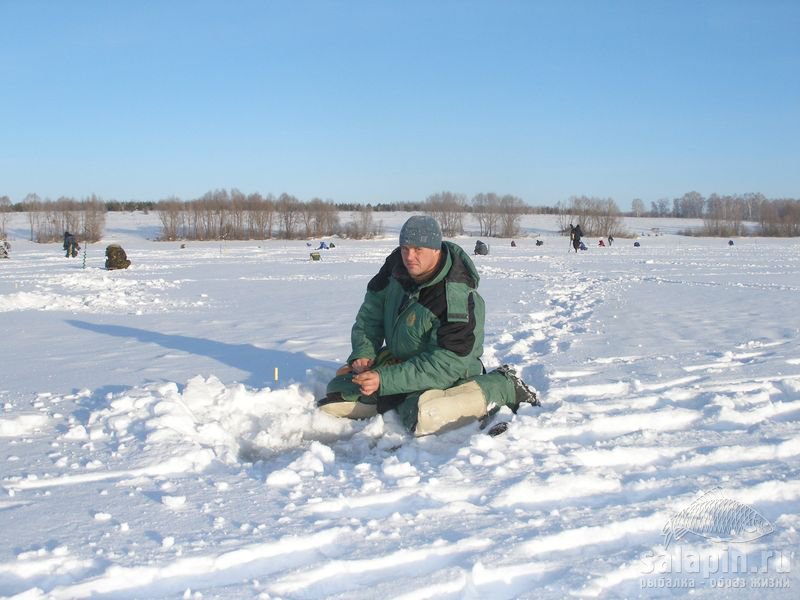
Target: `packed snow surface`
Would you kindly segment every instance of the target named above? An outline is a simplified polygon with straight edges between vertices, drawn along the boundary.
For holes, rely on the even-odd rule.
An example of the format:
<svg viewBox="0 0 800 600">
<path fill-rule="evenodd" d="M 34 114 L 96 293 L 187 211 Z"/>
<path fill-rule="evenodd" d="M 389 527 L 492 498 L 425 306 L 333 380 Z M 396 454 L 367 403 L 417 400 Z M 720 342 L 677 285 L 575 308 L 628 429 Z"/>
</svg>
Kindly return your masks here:
<svg viewBox="0 0 800 600">
<path fill-rule="evenodd" d="M 392 413 L 357 423 L 320 414 L 313 403 L 349 352 L 349 331 L 367 283 L 394 245 L 405 214 L 384 215 L 384 238 L 365 241 L 338 240 L 317 262 L 308 258 L 320 241 L 157 242 L 157 215 L 109 214 L 105 239 L 77 258 L 65 259 L 58 244 L 29 243 L 23 215 L 10 223 L 11 258 L 0 261 L 0 487 L 0 597 L 21 599 L 128 598 L 400 598 L 404 599 L 722 596 L 797 598 L 800 582 L 796 553 L 800 539 L 800 240 L 687 238 L 675 234 L 685 224 L 628 220 L 634 238 L 617 239 L 613 246 L 572 252 L 550 217 L 526 217 L 515 248 L 508 239 L 489 239 L 490 255 L 475 257 L 487 306 L 485 365 L 511 364 L 539 392 L 543 406 L 496 414 L 491 422 L 510 421 L 506 434 L 491 438 L 476 424 L 439 436 L 412 439 Z M 133 265 L 125 271 L 105 271 L 102 252 L 108 243 L 122 243 Z M 477 234 L 453 239 L 471 253 Z"/>
</svg>

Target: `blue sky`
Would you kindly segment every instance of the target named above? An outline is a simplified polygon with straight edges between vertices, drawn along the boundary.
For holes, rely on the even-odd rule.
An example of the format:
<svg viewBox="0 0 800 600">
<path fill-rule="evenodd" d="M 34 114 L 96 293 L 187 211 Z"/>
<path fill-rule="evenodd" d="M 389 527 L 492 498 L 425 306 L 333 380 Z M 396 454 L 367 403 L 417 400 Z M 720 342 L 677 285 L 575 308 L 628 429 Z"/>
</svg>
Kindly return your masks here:
<svg viewBox="0 0 800 600">
<path fill-rule="evenodd" d="M 418 201 L 437 191 L 513 193 L 533 205 L 551 205 L 577 194 L 614 199 L 625 210 L 637 196 L 647 203 L 695 190 L 703 194 L 761 192 L 770 197 L 800 197 L 800 3 L 795 0 L 711 1 L 296 1 L 80 1 L 0 0 L 0 193 L 17 202 L 30 192 L 45 197 L 98 195 L 106 199 L 157 200 L 171 196 L 190 199 L 219 188 L 348 202 Z"/>
</svg>

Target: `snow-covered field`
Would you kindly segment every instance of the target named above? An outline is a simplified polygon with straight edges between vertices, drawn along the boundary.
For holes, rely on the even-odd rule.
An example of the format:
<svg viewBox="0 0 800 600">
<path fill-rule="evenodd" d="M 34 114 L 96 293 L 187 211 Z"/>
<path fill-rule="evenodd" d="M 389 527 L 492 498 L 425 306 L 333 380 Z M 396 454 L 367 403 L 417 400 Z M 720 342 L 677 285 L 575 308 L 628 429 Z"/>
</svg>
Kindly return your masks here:
<svg viewBox="0 0 800 600">
<path fill-rule="evenodd" d="M 686 222 L 629 221 L 632 232 L 667 232 L 618 241 L 612 246 L 570 254 L 551 217 L 527 217 L 515 248 L 506 240 L 490 240 L 491 255 L 476 258 L 487 308 L 485 364 L 512 363 L 539 392 L 544 406 L 494 416 L 512 422 L 506 434 L 491 438 L 474 425 L 437 437 L 410 439 L 391 413 L 365 422 L 340 421 L 314 411 L 314 399 L 349 351 L 349 330 L 368 281 L 392 247 L 405 215 L 385 215 L 386 240 L 340 241 L 314 263 L 304 242 L 157 243 L 157 215 L 109 214 L 105 240 L 77 259 L 65 259 L 59 246 L 28 243 L 25 216 L 13 215 L 11 259 L 0 261 L 0 596 L 18 598 L 401 598 L 405 599 L 717 596 L 796 598 L 800 587 L 796 550 L 800 541 L 800 240 L 687 238 L 674 235 Z M 122 243 L 133 263 L 127 271 L 103 270 L 103 250 L 111 242 Z M 476 236 L 455 239 L 471 252 Z"/>
</svg>

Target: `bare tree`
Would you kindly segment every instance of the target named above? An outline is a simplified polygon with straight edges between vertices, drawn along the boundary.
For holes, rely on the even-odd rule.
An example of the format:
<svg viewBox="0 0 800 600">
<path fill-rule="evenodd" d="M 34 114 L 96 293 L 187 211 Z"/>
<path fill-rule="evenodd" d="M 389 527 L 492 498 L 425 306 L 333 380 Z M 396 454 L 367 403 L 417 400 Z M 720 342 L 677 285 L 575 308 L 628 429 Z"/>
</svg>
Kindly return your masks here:
<svg viewBox="0 0 800 600">
<path fill-rule="evenodd" d="M 230 196 L 227 190 L 222 189 L 209 192 L 202 197 L 196 204 L 196 211 L 198 218 L 198 225 L 200 229 L 202 237 L 199 239 L 212 240 L 225 239 L 225 233 L 231 205 L 230 200 Z"/>
<path fill-rule="evenodd" d="M 500 233 L 502 237 L 513 237 L 518 235 L 520 230 L 519 225 L 525 209 L 525 205 L 521 198 L 511 195 L 504 195 L 500 200 Z"/>
<path fill-rule="evenodd" d="M 315 204 L 315 227 L 318 236 L 328 236 L 337 233 L 339 229 L 339 216 L 338 211 L 334 203 L 328 199 L 328 201 L 318 200 Z"/>
<path fill-rule="evenodd" d="M 81 241 L 86 242 L 95 242 L 101 239 L 105 224 L 106 205 L 104 201 L 93 194 L 92 196 L 79 201 L 73 198 L 63 196 L 52 202 L 40 203 L 38 224 L 35 238 L 37 242 L 52 242 L 61 239 L 64 232 L 69 231 Z"/>
<path fill-rule="evenodd" d="M 429 196 L 424 203 L 424 211 L 439 222 L 443 235 L 449 237 L 459 235 L 463 233 L 463 219 L 464 215 L 467 211 L 466 199 L 464 195 L 446 191 Z"/>
<path fill-rule="evenodd" d="M 94 195 L 79 201 L 73 198 L 63 196 L 54 201 L 42 201 L 34 194 L 29 194 L 23 202 L 23 206 L 28 216 L 31 240 L 41 243 L 60 240 L 65 231 L 70 231 L 82 242 L 93 242 L 101 239 L 105 225 L 106 203 L 101 199 Z"/>
<path fill-rule="evenodd" d="M 176 197 L 171 197 L 166 199 L 159 201 L 156 207 L 161 225 L 160 240 L 173 241 L 179 239 L 185 236 L 186 218 L 185 204 Z"/>
<path fill-rule="evenodd" d="M 495 193 L 480 193 L 472 198 L 472 212 L 479 224 L 480 230 L 481 237 L 493 237 L 497 235 L 498 223 L 501 214 L 500 199 Z"/>
<path fill-rule="evenodd" d="M 23 199 L 22 204 L 27 215 L 30 228 L 30 241 L 35 241 L 35 232 L 38 228 L 38 224 L 40 219 L 41 201 L 40 197 L 34 193 L 30 193 Z"/>
<path fill-rule="evenodd" d="M 283 192 L 276 202 L 276 210 L 282 231 L 282 236 L 286 239 L 292 239 L 296 234 L 296 229 L 302 209 L 301 202 L 295 197 Z"/>
<path fill-rule="evenodd" d="M 585 236 L 605 236 L 624 237 L 629 235 L 625 228 L 621 213 L 614 200 L 610 198 L 604 199 L 582 196 L 578 197 L 571 197 L 567 205 L 562 207 L 559 216 L 559 225 L 563 233 L 569 232 L 569 224 L 579 224 Z"/>
<path fill-rule="evenodd" d="M 768 202 L 765 201 L 762 205 L 762 212 L 768 212 L 770 215 L 769 221 L 771 234 L 787 237 L 795 237 L 800 236 L 800 200 L 785 199 Z M 764 211 L 763 207 L 767 205 L 771 208 L 769 211 Z M 767 222 L 768 218 L 762 218 L 762 222 Z"/>
<path fill-rule="evenodd" d="M 189 239 L 202 240 L 237 239 L 266 239 L 272 237 L 275 211 L 275 201 L 273 196 L 263 197 L 259 194 L 245 195 L 234 189 L 229 193 L 224 190 L 217 190 L 206 193 L 199 199 L 186 202 L 174 197 L 160 201 L 157 205 L 162 228 L 160 236 L 161 240 Z"/>
<path fill-rule="evenodd" d="M 315 198 L 311 202 L 301 203 L 300 206 L 300 221 L 303 227 L 304 231 L 303 235 L 306 239 L 316 237 L 315 228 L 316 230 L 315 217 L 315 203 L 319 201 L 319 199 Z"/>
<path fill-rule="evenodd" d="M 357 219 L 345 225 L 343 233 L 347 238 L 356 239 L 372 238 L 382 233 L 382 222 L 376 224 L 374 221 L 373 209 L 371 205 L 357 207 Z"/>
<path fill-rule="evenodd" d="M 224 239 L 246 239 L 246 213 L 247 203 L 246 196 L 237 189 L 232 189 L 229 196 L 230 197 L 227 215 L 227 220 L 224 224 L 224 227 L 222 235 Z"/>
<path fill-rule="evenodd" d="M 758 219 L 758 213 L 759 209 L 766 200 L 765 196 L 760 193 L 745 193 L 742 197 L 745 207 L 745 212 L 743 216 L 746 221 L 753 221 Z"/>
<path fill-rule="evenodd" d="M 656 201 L 651 201 L 651 216 L 656 217 L 665 217 L 670 216 L 670 203 L 669 199 L 665 198 L 661 198 Z"/>
<path fill-rule="evenodd" d="M 275 213 L 275 199 L 271 194 L 264 198 L 257 194 L 251 194 L 248 199 L 250 213 L 251 231 L 253 231 L 255 239 L 272 239 Z"/>
<path fill-rule="evenodd" d="M 0 196 L 0 239 L 5 239 L 7 236 L 6 228 L 8 221 L 9 214 L 11 210 L 11 202 L 9 196 Z"/>
<path fill-rule="evenodd" d="M 338 229 L 338 215 L 335 206 L 332 202 L 326 202 L 318 198 L 314 198 L 306 203 L 302 204 L 301 216 L 305 231 L 305 238 L 320 237 L 331 235 Z"/>
<path fill-rule="evenodd" d="M 681 198 L 676 199 L 678 206 L 678 212 L 675 216 L 686 218 L 700 218 L 703 216 L 705 201 L 704 197 L 699 193 L 695 191 L 685 193 Z"/>
<path fill-rule="evenodd" d="M 634 198 L 631 203 L 632 212 L 635 217 L 641 217 L 645 212 L 645 205 L 643 201 L 638 198 Z"/>
<path fill-rule="evenodd" d="M 704 219 L 704 233 L 713 236 L 720 236 L 724 237 L 741 235 L 743 231 L 742 227 L 743 215 L 743 204 L 739 199 L 729 196 L 720 196 L 716 194 L 712 194 L 706 201 L 706 209 Z"/>
<path fill-rule="evenodd" d="M 105 226 L 106 214 L 106 204 L 102 199 L 93 194 L 92 196 L 83 200 L 81 204 L 82 225 L 80 230 L 82 238 L 85 242 L 93 243 L 99 241 L 102 237 Z"/>
<path fill-rule="evenodd" d="M 623 223 L 621 212 L 613 199 L 608 198 L 606 199 L 596 199 L 594 217 L 590 225 L 590 230 L 600 236 L 615 236 L 620 237 L 626 234 Z"/>
</svg>

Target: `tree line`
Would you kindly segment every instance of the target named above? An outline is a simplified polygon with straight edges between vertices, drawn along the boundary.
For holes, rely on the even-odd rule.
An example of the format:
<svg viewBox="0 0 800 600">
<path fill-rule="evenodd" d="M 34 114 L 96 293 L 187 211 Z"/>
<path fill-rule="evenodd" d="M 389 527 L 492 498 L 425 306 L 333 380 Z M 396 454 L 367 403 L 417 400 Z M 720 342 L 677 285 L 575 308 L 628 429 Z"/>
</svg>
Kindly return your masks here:
<svg viewBox="0 0 800 600">
<path fill-rule="evenodd" d="M 664 198 L 651 202 L 650 211 L 646 210 L 643 200 L 637 199 L 632 200 L 632 216 L 641 216 L 703 219 L 703 229 L 684 232 L 691 235 L 728 236 L 756 235 L 761 236 L 793 237 L 800 235 L 800 200 L 792 198 L 767 199 L 762 193 L 751 193 L 732 195 L 722 195 L 713 193 L 707 197 L 693 190 L 671 200 Z"/>
<path fill-rule="evenodd" d="M 54 201 L 30 200 L 26 212 L 30 234 L 30 240 L 43 243 L 63 240 L 64 233 L 68 231 L 78 236 L 81 241 L 94 242 L 99 241 L 103 236 L 107 211 L 104 202 L 94 195 L 79 201 L 69 198 L 60 198 Z M 5 238 L 8 215 L 11 211 L 6 197 L 0 197 L 0 238 Z"/>
<path fill-rule="evenodd" d="M 289 194 L 263 196 L 259 193 L 245 194 L 235 189 L 229 190 L 211 190 L 198 199 L 185 201 L 175 197 L 162 200 L 143 209 L 157 211 L 161 227 L 159 238 L 163 240 L 220 240 L 305 239 L 336 236 L 354 239 L 375 237 L 383 233 L 383 224 L 374 217 L 378 209 L 370 205 L 342 205 L 316 198 L 304 202 Z M 481 237 L 511 237 L 520 234 L 520 221 L 523 215 L 542 210 L 527 206 L 520 197 L 490 193 L 477 194 L 469 202 L 465 195 L 446 191 L 430 195 L 424 202 L 393 205 L 383 204 L 380 208 L 430 214 L 441 224 L 444 235 L 451 237 L 464 233 L 464 219 L 471 214 L 477 219 Z M 31 241 L 46 242 L 57 240 L 67 229 L 90 243 L 100 239 L 108 204 L 93 196 L 79 201 L 69 198 L 60 198 L 55 201 L 43 201 L 33 194 L 20 204 L 29 217 Z M 6 199 L 5 205 L 0 198 L 0 214 L 5 215 L 14 208 Z M 340 214 L 351 212 L 352 221 L 340 223 Z"/>
<path fill-rule="evenodd" d="M 375 221 L 373 206 L 352 205 L 353 220 L 344 224 L 340 223 L 341 207 L 332 202 L 315 198 L 305 203 L 286 193 L 278 197 L 255 194 L 245 195 L 237 191 L 216 190 L 194 201 L 185 202 L 175 199 L 161 201 L 156 206 L 162 226 L 161 240 L 187 239 L 198 240 L 238 239 L 304 239 L 334 236 L 356 239 L 375 237 L 383 232 L 382 222 Z M 412 212 L 423 212 L 432 216 L 440 223 L 444 235 L 449 237 L 464 234 L 464 218 L 470 214 L 474 215 L 480 226 L 480 235 L 488 237 L 511 237 L 519 234 L 521 217 L 526 213 L 526 206 L 520 198 L 508 195 L 478 194 L 469 203 L 464 195 L 446 191 L 431 195 Z"/>
<path fill-rule="evenodd" d="M 338 203 L 316 197 L 306 202 L 286 193 L 279 196 L 243 193 L 235 189 L 210 191 L 197 199 L 185 201 L 175 197 L 153 202 L 129 202 L 105 201 L 95 195 L 79 200 L 63 196 L 54 201 L 29 194 L 21 203 L 13 204 L 7 196 L 0 196 L 0 238 L 4 237 L 9 214 L 14 211 L 27 212 L 31 240 L 45 242 L 58 240 L 67 229 L 90 243 L 102 238 L 106 212 L 118 210 L 158 211 L 162 240 L 281 239 L 307 239 L 338 235 L 359 240 L 380 235 L 384 227 L 374 214 L 385 211 L 422 212 L 437 218 L 445 235 L 450 237 L 465 234 L 465 220 L 470 216 L 477 223 L 481 237 L 513 237 L 519 235 L 521 218 L 530 214 L 555 214 L 562 231 L 567 231 L 571 223 L 580 223 L 585 236 L 627 236 L 623 218 L 627 216 L 642 216 L 703 219 L 703 228 L 684 231 L 688 235 L 729 236 L 800 236 L 800 199 L 768 199 L 762 194 L 724 195 L 712 194 L 706 198 L 694 190 L 672 200 L 664 199 L 652 202 L 648 211 L 641 199 L 633 199 L 631 212 L 623 213 L 612 198 L 574 196 L 551 207 L 532 207 L 513 194 L 479 193 L 468 199 L 466 195 L 448 191 L 438 192 L 419 202 L 384 203 L 373 205 Z M 351 212 L 352 221 L 340 223 L 340 214 Z"/>
<path fill-rule="evenodd" d="M 365 203 L 332 202 L 339 212 L 355 212 L 360 211 L 367 207 L 376 212 L 423 212 L 425 201 L 400 201 L 396 202 Z M 153 210 L 157 210 L 160 201 L 151 201 L 131 200 L 127 201 L 107 200 L 104 202 L 107 212 L 129 212 L 140 211 L 146 213 Z M 43 199 L 35 193 L 27 195 L 21 202 L 12 203 L 8 196 L 0 196 L 0 206 L 6 212 L 28 212 L 30 206 L 43 202 L 52 202 L 49 198 Z M 524 210 L 525 214 L 556 214 L 559 209 L 555 206 L 533 206 L 525 204 Z M 78 202 L 83 201 L 74 198 L 61 196 L 57 200 L 72 200 Z M 173 197 L 167 199 L 181 202 L 192 201 Z M 234 188 L 230 193 L 239 193 Z M 275 198 L 271 193 L 268 198 Z"/>
<path fill-rule="evenodd" d="M 156 206 L 162 227 L 160 239 L 165 240 L 185 239 L 190 240 L 239 240 L 248 239 L 259 240 L 275 238 L 290 239 L 305 239 L 330 236 L 348 231 L 352 234 L 360 233 L 359 238 L 378 234 L 379 228 L 363 216 L 358 223 L 340 226 L 339 213 L 334 203 L 317 198 L 304 202 L 289 194 L 282 194 L 277 198 L 271 195 L 265 197 L 258 193 L 246 195 L 236 190 L 216 190 L 207 193 L 199 199 L 185 202 L 175 198 L 160 201 Z M 372 211 L 365 209 L 365 213 L 371 215 Z"/>
</svg>

